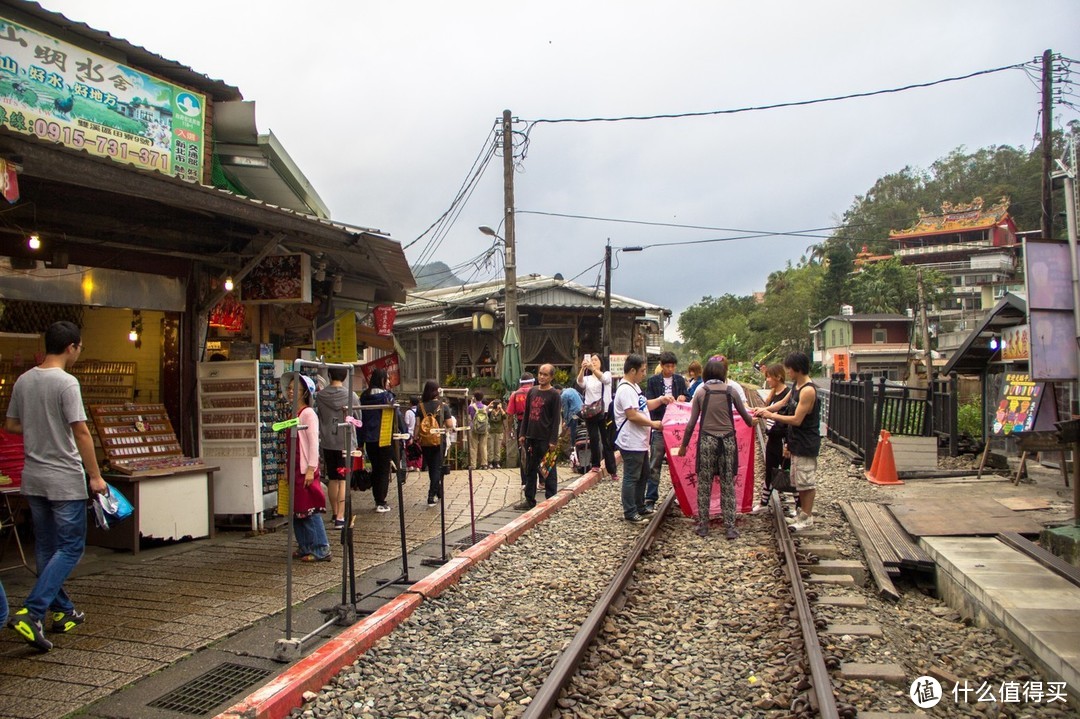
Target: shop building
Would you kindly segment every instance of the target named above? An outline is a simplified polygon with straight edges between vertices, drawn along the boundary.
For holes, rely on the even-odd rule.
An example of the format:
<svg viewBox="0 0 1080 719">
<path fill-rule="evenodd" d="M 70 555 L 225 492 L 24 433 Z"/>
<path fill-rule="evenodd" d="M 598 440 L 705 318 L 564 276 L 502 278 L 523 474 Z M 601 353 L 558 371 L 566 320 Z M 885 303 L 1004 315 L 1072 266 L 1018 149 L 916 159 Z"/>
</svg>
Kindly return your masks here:
<svg viewBox="0 0 1080 719">
<path fill-rule="evenodd" d="M 176 437 L 165 456 L 155 457 L 134 429 L 128 442 L 147 450 L 145 465 L 164 469 L 183 458 L 202 458 L 208 467 L 238 455 L 248 460 L 248 477 L 235 477 L 222 465 L 206 493 L 209 506 L 235 482 L 274 484 L 261 470 L 259 403 L 271 387 L 259 375 L 281 371 L 281 364 L 316 348 L 315 329 L 345 315 L 367 315 L 375 305 L 400 302 L 415 284 L 400 246 L 383 232 L 330 221 L 324 204 L 276 138 L 256 131 L 253 105 L 236 88 L 30 2 L 0 1 L 0 177 L 8 204 L 0 215 L 0 405 L 5 405 L 12 381 L 44 352 L 42 334 L 51 322 L 65 318 L 82 326 L 85 349 L 77 370 L 87 404 L 158 406 Z M 240 364 L 251 379 L 239 394 L 210 401 L 200 386 Z M 264 492 L 264 506 L 252 506 L 252 516 L 273 505 L 273 492 Z M 357 342 L 337 349 L 345 356 L 357 352 Z M 346 341 L 331 332 L 330 344 Z"/>
</svg>

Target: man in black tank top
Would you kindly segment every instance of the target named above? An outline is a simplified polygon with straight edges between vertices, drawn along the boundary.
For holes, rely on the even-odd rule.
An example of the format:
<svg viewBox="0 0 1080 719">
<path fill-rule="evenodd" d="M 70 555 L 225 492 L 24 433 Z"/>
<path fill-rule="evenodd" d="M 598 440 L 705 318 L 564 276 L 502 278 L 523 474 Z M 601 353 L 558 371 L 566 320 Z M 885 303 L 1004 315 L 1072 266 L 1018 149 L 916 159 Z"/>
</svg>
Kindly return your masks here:
<svg viewBox="0 0 1080 719">
<path fill-rule="evenodd" d="M 813 527 L 813 507 L 816 491 L 815 477 L 821 441 L 820 430 L 820 405 L 815 385 L 809 378 L 810 360 L 804 352 L 792 352 L 783 361 L 788 376 L 792 381 L 792 390 L 787 398 L 767 408 L 754 410 L 758 416 L 788 425 L 787 451 L 791 460 L 791 477 L 798 492 L 799 513 L 790 527 L 795 532 Z M 789 413 L 781 415 L 776 413 L 783 403 L 789 403 Z"/>
</svg>

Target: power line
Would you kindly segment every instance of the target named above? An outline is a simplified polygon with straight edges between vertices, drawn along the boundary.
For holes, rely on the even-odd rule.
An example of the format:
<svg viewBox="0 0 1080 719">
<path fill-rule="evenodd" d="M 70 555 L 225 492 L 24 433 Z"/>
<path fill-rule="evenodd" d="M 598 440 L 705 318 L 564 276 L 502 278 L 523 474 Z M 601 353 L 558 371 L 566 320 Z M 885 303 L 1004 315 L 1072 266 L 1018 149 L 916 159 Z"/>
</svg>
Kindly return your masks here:
<svg viewBox="0 0 1080 719">
<path fill-rule="evenodd" d="M 777 103 L 765 105 L 704 111 L 636 116 L 578 118 L 539 119 L 528 121 L 530 127 L 540 124 L 639 121 L 713 116 L 805 106 L 869 97 L 930 87 L 942 84 L 960 81 L 1014 69 L 1023 69 L 1035 61 L 1030 61 L 973 72 L 963 75 L 949 77 L 927 82 L 911 84 L 899 87 L 806 100 Z"/>
</svg>

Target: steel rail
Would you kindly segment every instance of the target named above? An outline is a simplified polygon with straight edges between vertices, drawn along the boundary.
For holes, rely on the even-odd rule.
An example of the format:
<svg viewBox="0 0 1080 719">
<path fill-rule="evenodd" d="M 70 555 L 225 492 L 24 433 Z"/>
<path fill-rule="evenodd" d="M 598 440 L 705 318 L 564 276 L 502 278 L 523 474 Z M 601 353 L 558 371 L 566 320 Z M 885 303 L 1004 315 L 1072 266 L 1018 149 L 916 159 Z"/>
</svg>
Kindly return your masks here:
<svg viewBox="0 0 1080 719">
<path fill-rule="evenodd" d="M 797 559 L 795 547 L 783 515 L 783 506 L 779 493 L 774 491 L 770 499 L 779 544 L 784 559 L 785 569 L 790 581 L 794 604 L 803 639 L 809 672 L 820 719 L 839 719 L 832 682 L 825 662 L 806 591 Z"/>
<path fill-rule="evenodd" d="M 567 647 L 562 653 L 546 679 L 522 715 L 520 719 L 546 719 L 554 709 L 560 693 L 576 673 L 577 669 L 600 629 L 610 608 L 622 593 L 646 549 L 650 546 L 675 498 L 675 492 L 669 492 L 643 533 L 638 538 L 632 547 L 629 555 Z"/>
</svg>

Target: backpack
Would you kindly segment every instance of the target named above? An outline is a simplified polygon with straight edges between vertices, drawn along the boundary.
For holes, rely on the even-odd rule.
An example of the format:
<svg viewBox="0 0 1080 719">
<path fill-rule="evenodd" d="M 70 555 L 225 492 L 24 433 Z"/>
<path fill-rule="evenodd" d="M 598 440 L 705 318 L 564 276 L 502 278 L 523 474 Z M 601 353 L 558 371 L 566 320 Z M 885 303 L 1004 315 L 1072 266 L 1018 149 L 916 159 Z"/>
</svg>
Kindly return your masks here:
<svg viewBox="0 0 1080 719">
<path fill-rule="evenodd" d="M 439 446 L 441 443 L 441 435 L 437 433 L 439 426 L 438 416 L 439 411 L 429 414 L 421 403 L 420 407 L 422 414 L 422 418 L 418 425 L 417 432 L 418 441 L 421 446 Z"/>
<path fill-rule="evenodd" d="M 476 409 L 472 423 L 472 431 L 476 434 L 487 434 L 489 430 L 489 420 L 487 406 L 481 406 Z"/>
</svg>

